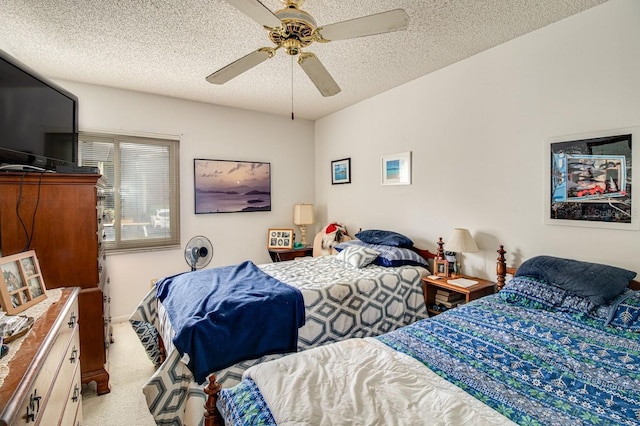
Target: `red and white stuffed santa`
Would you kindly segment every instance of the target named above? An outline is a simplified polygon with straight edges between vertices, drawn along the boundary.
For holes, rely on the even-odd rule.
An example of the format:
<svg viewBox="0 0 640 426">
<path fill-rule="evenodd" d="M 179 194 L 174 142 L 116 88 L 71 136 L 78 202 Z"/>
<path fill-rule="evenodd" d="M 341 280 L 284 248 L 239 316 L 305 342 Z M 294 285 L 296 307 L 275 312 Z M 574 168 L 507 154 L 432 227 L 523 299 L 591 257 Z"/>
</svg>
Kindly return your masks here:
<svg viewBox="0 0 640 426">
<path fill-rule="evenodd" d="M 321 250 L 322 255 L 331 255 L 333 247 L 344 240 L 350 240 L 346 227 L 338 223 L 331 223 L 325 227 L 322 237 Z"/>
</svg>

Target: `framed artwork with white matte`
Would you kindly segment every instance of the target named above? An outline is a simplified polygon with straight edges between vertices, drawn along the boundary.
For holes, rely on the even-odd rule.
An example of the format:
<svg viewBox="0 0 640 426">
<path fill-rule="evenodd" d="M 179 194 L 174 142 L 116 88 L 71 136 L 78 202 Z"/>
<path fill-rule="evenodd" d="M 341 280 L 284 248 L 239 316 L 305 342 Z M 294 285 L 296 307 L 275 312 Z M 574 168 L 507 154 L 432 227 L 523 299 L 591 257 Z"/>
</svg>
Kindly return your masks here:
<svg viewBox="0 0 640 426">
<path fill-rule="evenodd" d="M 390 155 L 382 156 L 381 172 L 382 176 L 382 185 L 411 185 L 411 151 Z"/>
<path fill-rule="evenodd" d="M 344 158 L 346 159 L 336 160 L 331 162 L 331 166 L 332 184 L 344 184 L 351 183 L 351 158 Z"/>
<path fill-rule="evenodd" d="M 545 224 L 557 225 L 604 228 L 640 231 L 640 222 L 636 204 L 640 196 L 640 186 L 633 184 L 632 173 L 634 164 L 638 170 L 638 155 L 632 155 L 632 141 L 640 140 L 640 127 L 625 128 L 555 137 L 547 141 L 545 167 Z"/>
</svg>

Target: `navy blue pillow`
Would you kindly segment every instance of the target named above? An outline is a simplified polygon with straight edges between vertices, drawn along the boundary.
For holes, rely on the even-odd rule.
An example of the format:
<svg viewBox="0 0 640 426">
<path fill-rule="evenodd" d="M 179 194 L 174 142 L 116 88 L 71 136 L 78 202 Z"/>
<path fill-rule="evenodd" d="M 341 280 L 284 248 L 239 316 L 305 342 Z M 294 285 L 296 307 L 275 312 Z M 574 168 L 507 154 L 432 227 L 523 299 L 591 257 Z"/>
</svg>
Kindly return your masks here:
<svg viewBox="0 0 640 426">
<path fill-rule="evenodd" d="M 601 305 L 610 301 L 623 292 L 627 287 L 630 281 L 636 276 L 635 272 L 612 266 L 547 256 L 538 256 L 525 261 L 517 270 L 514 276 L 528 276 L 543 280 L 580 296 L 588 298 L 596 305 Z"/>
<path fill-rule="evenodd" d="M 385 245 L 397 247 L 412 247 L 414 243 L 411 239 L 401 234 L 391 231 L 371 229 L 372 230 L 365 230 L 355 234 L 355 237 L 366 243 L 372 244 Z"/>
</svg>

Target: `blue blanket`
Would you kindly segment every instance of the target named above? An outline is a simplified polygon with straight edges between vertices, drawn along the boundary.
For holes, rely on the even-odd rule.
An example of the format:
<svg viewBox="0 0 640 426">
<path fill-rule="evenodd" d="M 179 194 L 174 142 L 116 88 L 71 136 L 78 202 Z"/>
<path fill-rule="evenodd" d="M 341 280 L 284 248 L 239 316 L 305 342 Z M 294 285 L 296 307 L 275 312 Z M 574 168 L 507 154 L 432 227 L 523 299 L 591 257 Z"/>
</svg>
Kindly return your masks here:
<svg viewBox="0 0 640 426">
<path fill-rule="evenodd" d="M 181 355 L 188 354 L 189 360 L 188 365 L 198 383 L 203 383 L 208 374 L 247 359 L 251 359 L 274 353 L 295 352 L 297 348 L 298 330 L 305 322 L 305 310 L 303 298 L 300 291 L 268 275 L 251 262 L 247 261 L 241 264 L 186 273 L 164 278 L 157 283 L 157 296 L 165 308 L 175 332 L 173 343 Z"/>
<path fill-rule="evenodd" d="M 640 424 L 640 334 L 606 327 L 603 321 L 583 320 L 573 314 L 528 308 L 508 302 L 493 294 L 429 319 L 419 321 L 378 337 L 386 345 L 419 361 L 434 372 L 518 424 L 530 426 L 555 425 L 583 425 L 604 426 Z M 227 424 L 242 425 L 276 425 L 275 420 L 256 384 L 245 378 L 239 385 L 221 391 L 219 406 Z M 424 418 L 415 419 L 416 424 L 427 424 Z M 372 397 L 365 392 L 360 397 Z"/>
</svg>

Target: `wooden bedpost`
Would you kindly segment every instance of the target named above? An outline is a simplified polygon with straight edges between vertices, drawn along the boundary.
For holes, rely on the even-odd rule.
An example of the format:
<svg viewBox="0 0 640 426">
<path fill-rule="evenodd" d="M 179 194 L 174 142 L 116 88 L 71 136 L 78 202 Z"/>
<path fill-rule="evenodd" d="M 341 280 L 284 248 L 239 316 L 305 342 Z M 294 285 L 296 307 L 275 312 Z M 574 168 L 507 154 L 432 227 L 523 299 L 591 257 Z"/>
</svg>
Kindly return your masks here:
<svg viewBox="0 0 640 426">
<path fill-rule="evenodd" d="M 441 236 L 439 239 L 437 243 L 438 247 L 436 255 L 436 259 L 439 260 L 443 260 L 445 259 L 443 245 L 444 247 L 444 242 Z"/>
<path fill-rule="evenodd" d="M 215 374 L 211 374 L 208 379 L 208 383 L 204 390 L 205 394 L 208 396 L 204 406 L 205 410 L 204 417 L 204 426 L 223 426 L 224 423 L 216 405 L 219 391 L 221 390 L 221 385 L 217 383 Z"/>
<path fill-rule="evenodd" d="M 496 271 L 497 273 L 497 291 L 501 291 L 505 284 L 507 271 L 505 254 L 506 252 L 501 244 L 500 247 L 497 251 L 499 255 L 497 259 Z"/>
</svg>

